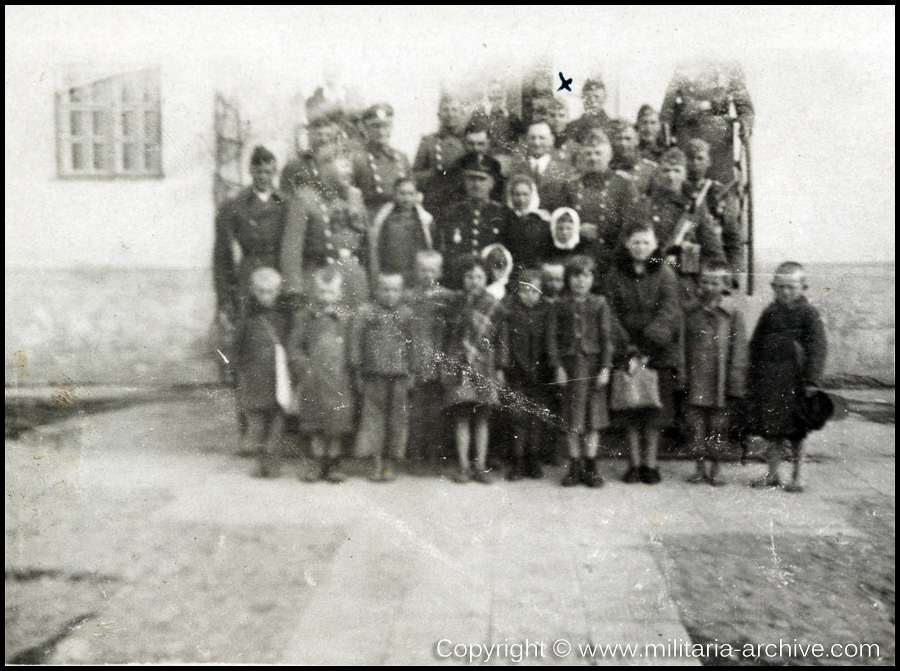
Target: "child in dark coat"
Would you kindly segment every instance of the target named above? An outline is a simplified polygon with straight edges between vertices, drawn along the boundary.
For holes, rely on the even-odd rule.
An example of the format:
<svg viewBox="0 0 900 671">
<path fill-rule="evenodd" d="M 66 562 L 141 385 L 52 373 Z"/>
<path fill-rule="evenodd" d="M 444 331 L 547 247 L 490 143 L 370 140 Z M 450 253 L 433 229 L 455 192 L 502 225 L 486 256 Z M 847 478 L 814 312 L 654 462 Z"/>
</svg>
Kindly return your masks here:
<svg viewBox="0 0 900 671">
<path fill-rule="evenodd" d="M 625 427 L 630 453 L 630 466 L 623 479 L 629 483 L 657 484 L 661 479 L 657 461 L 660 431 L 671 424 L 674 418 L 674 395 L 683 361 L 681 334 L 683 326 L 679 279 L 658 255 L 658 242 L 651 221 L 642 221 L 631 224 L 624 233 L 625 248 L 606 279 L 603 293 L 610 302 L 620 326 L 619 335 L 622 341 L 623 365 L 633 372 L 640 365 L 657 372 L 660 407 L 616 411 Z"/>
<path fill-rule="evenodd" d="M 563 487 L 582 483 L 590 487 L 599 487 L 604 483 L 597 466 L 600 430 L 609 427 L 607 393 L 613 354 L 612 312 L 605 297 L 590 293 L 594 283 L 595 262 L 586 256 L 575 256 L 567 265 L 567 275 L 569 294 L 562 299 L 548 320 L 547 339 L 549 365 L 555 372 L 556 384 L 565 385 L 564 400 L 564 411 L 567 424 L 570 462 L 569 469 L 562 482 Z"/>
<path fill-rule="evenodd" d="M 818 392 L 826 361 L 827 349 L 825 329 L 819 313 L 808 301 L 805 295 L 807 285 L 803 266 L 795 262 L 785 262 L 776 269 L 772 282 L 775 299 L 762 313 L 750 341 L 747 393 L 749 432 L 760 436 L 769 442 L 767 453 L 768 471 L 764 478 L 753 482 L 754 486 L 769 487 L 780 486 L 779 465 L 787 450 L 794 459 L 792 481 L 783 487 L 786 491 L 801 492 L 800 470 L 803 442 L 809 430 L 802 419 L 804 399 Z"/>
<path fill-rule="evenodd" d="M 406 284 L 411 285 L 414 278 L 414 268 L 416 255 L 419 251 L 432 249 L 432 231 L 433 217 L 420 205 L 421 195 L 412 179 L 408 177 L 400 177 L 396 183 L 393 202 L 387 204 L 375 215 L 371 232 L 371 274 L 374 278 L 381 274 L 402 274 Z"/>
<path fill-rule="evenodd" d="M 395 466 L 405 458 L 409 419 L 407 397 L 410 384 L 411 362 L 411 349 L 413 334 L 411 309 L 401 303 L 403 292 L 403 277 L 399 274 L 382 274 L 378 279 L 375 301 L 364 305 L 355 319 L 351 344 L 351 361 L 362 397 L 362 410 L 356 442 L 356 457 L 373 456 L 374 467 L 370 479 L 376 482 L 392 481 L 395 477 Z"/>
<path fill-rule="evenodd" d="M 410 420 L 408 444 L 408 458 L 411 467 L 417 467 L 427 461 L 435 461 L 441 453 L 446 431 L 442 415 L 443 401 L 443 389 L 440 377 L 440 369 L 444 336 L 450 307 L 459 298 L 457 293 L 440 285 L 439 281 L 443 272 L 443 256 L 435 251 L 421 251 L 416 256 L 416 284 L 407 290 L 404 300 L 413 313 L 413 332 L 411 349 L 413 381 L 409 399 L 410 405 Z"/>
<path fill-rule="evenodd" d="M 706 482 L 714 486 L 722 484 L 718 478 L 719 460 L 726 445 L 729 421 L 729 410 L 736 406 L 735 400 L 743 397 L 747 360 L 747 343 L 742 314 L 733 307 L 723 305 L 722 300 L 730 282 L 729 266 L 724 261 L 703 261 L 698 281 L 699 289 L 699 301 L 685 314 L 685 353 L 687 392 L 685 415 L 691 446 L 697 460 L 697 471 L 688 481 L 694 483 Z"/>
<path fill-rule="evenodd" d="M 349 359 L 350 312 L 342 303 L 342 275 L 332 266 L 325 266 L 313 272 L 314 303 L 296 313 L 288 344 L 288 352 L 297 382 L 297 393 L 300 404 L 300 432 L 309 435 L 312 455 L 317 463 L 317 470 L 308 479 L 313 480 L 323 479 L 333 483 L 342 482 L 346 477 L 337 469 L 342 455 L 342 440 L 353 430 L 354 412 L 353 390 Z"/>
<path fill-rule="evenodd" d="M 511 410 L 514 464 L 507 475 L 507 480 L 518 480 L 524 477 L 541 478 L 543 474 L 539 461 L 539 453 L 543 436 L 543 426 L 548 414 L 546 376 L 546 311 L 541 302 L 541 276 L 539 270 L 524 270 L 519 274 L 517 285 L 504 301 L 503 309 L 504 327 L 502 331 L 501 364 L 510 394 L 506 404 Z"/>
<path fill-rule="evenodd" d="M 283 346 L 288 318 L 287 313 L 277 308 L 281 285 L 281 275 L 272 268 L 265 267 L 254 270 L 249 279 L 250 297 L 240 322 L 235 343 L 236 396 L 239 411 L 245 418 L 246 426 L 243 438 L 243 450 L 257 454 L 257 462 L 254 474 L 258 477 L 271 477 L 277 474 L 278 469 L 272 453 L 272 444 L 280 437 L 284 416 L 278 400 L 284 401 L 282 394 L 290 394 L 290 378 Z"/>
</svg>

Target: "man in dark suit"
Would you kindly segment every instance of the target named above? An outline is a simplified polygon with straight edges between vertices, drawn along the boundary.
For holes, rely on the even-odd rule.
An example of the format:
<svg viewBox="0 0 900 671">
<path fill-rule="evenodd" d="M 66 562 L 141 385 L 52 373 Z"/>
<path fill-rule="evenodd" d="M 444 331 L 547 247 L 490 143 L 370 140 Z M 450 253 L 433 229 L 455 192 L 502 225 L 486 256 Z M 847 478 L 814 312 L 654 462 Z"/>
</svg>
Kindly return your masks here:
<svg viewBox="0 0 900 671">
<path fill-rule="evenodd" d="M 541 207 L 551 212 L 557 208 L 566 205 L 566 185 L 577 175 L 570 163 L 559 158 L 554 152 L 554 137 L 546 121 L 530 124 L 527 134 L 525 155 L 512 162 L 508 175 L 524 174 L 530 176 L 537 185 Z"/>
</svg>

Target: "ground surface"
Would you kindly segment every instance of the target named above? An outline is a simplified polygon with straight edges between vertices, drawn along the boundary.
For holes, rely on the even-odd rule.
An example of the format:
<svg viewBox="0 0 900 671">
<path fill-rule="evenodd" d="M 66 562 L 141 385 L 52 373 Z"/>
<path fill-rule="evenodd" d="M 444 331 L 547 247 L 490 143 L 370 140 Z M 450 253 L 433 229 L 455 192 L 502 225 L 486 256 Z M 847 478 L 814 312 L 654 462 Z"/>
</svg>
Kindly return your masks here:
<svg viewBox="0 0 900 671">
<path fill-rule="evenodd" d="M 618 459 L 603 464 L 611 480 L 599 491 L 560 488 L 554 480 L 460 486 L 438 476 L 402 478 L 386 486 L 355 477 L 343 485 L 302 484 L 291 474 L 303 465 L 291 462 L 280 480 L 260 481 L 246 476 L 252 463 L 237 453 L 228 395 L 210 391 L 177 400 L 155 402 L 65 419 L 6 440 L 6 660 L 24 662 L 128 662 L 435 663 L 455 645 L 532 643 L 527 661 L 661 663 L 647 657 L 644 644 L 667 644 L 670 661 L 757 664 L 812 663 L 891 663 L 894 658 L 894 452 L 893 394 L 857 392 L 856 408 L 876 408 L 867 415 L 854 413 L 810 438 L 806 494 L 751 490 L 747 485 L 763 466 L 730 464 L 724 470 L 731 483 L 720 489 L 684 484 L 691 463 L 666 461 L 660 486 L 626 485 L 614 479 L 624 468 Z M 879 644 L 879 658 L 819 659 L 782 653 L 760 658 L 712 653 L 695 658 L 685 648 L 693 643 L 774 644 L 785 643 Z M 637 644 L 639 658 L 611 660 L 579 644 Z M 516 647 L 495 648 L 489 663 L 515 661 Z M 572 643 L 571 654 L 551 648 L 561 638 Z"/>
</svg>

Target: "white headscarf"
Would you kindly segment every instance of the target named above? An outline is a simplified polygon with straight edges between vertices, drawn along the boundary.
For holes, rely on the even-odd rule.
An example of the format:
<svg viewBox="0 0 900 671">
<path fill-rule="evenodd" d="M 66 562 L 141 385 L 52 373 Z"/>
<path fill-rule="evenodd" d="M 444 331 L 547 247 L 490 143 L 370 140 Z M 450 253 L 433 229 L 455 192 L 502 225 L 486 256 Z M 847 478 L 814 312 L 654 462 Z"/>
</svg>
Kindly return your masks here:
<svg viewBox="0 0 900 671">
<path fill-rule="evenodd" d="M 540 208 L 540 199 L 536 183 L 530 176 L 523 174 L 518 174 L 510 178 L 506 185 L 505 192 L 505 204 L 519 217 L 523 217 L 530 213 L 535 213 L 546 221 L 549 221 L 549 213 L 545 210 Z M 527 184 L 531 190 L 531 198 L 525 210 L 523 211 L 516 210 L 513 204 L 512 195 L 514 187 L 520 183 Z"/>
<path fill-rule="evenodd" d="M 580 218 L 577 212 L 571 208 L 566 207 L 562 207 L 555 210 L 551 216 L 550 227 L 554 245 L 557 249 L 564 250 L 571 250 L 578 246 L 580 242 Z M 573 223 L 573 233 L 569 241 L 564 243 L 560 242 L 557 237 L 558 221 L 565 215 L 569 215 Z"/>
<path fill-rule="evenodd" d="M 511 254 L 505 246 L 499 243 L 494 243 L 485 247 L 481 252 L 481 256 L 486 262 L 491 254 L 496 250 L 501 251 L 504 257 L 504 265 L 500 277 L 487 285 L 486 291 L 497 300 L 502 300 L 506 293 L 506 289 L 513 266 L 513 259 Z M 489 266 L 488 270 L 489 274 L 491 270 Z"/>
</svg>

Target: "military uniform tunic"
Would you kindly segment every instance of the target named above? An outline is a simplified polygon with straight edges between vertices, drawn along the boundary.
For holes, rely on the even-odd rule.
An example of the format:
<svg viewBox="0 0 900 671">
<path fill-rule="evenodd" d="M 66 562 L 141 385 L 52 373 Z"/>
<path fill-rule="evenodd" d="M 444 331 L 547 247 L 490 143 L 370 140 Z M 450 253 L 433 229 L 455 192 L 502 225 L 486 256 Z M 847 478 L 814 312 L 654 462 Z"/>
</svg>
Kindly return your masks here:
<svg viewBox="0 0 900 671">
<path fill-rule="evenodd" d="M 460 266 L 468 258 L 479 256 L 484 248 L 490 244 L 503 242 L 514 221 L 515 216 L 509 208 L 493 200 L 479 201 L 468 198 L 452 204 L 442 211 L 435 221 L 436 235 L 436 247 L 444 256 L 444 285 L 452 289 L 462 289 L 463 279 Z"/>
<path fill-rule="evenodd" d="M 427 211 L 432 212 L 443 203 L 456 184 L 450 175 L 453 167 L 465 153 L 461 139 L 451 133 L 439 132 L 422 137 L 413 165 L 413 172 L 417 185 L 423 196 L 423 205 Z"/>
<path fill-rule="evenodd" d="M 410 165 L 406 156 L 401 152 L 392 148 L 368 143 L 365 148 L 354 157 L 353 182 L 362 192 L 363 200 L 372 215 L 382 206 L 393 199 L 396 181 L 401 177 L 410 176 Z"/>
</svg>

